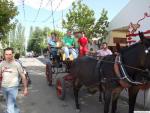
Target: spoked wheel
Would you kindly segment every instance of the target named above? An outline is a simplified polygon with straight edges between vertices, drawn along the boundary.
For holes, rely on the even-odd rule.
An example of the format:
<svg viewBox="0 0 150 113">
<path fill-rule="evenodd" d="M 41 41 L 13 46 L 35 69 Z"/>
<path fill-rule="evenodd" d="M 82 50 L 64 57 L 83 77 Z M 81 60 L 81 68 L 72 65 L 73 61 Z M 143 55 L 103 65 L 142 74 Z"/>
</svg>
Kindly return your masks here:
<svg viewBox="0 0 150 113">
<path fill-rule="evenodd" d="M 50 62 L 46 63 L 46 76 L 48 84 L 50 87 L 52 84 L 52 68 Z"/>
<path fill-rule="evenodd" d="M 65 79 L 64 81 L 63 77 L 59 78 L 57 78 L 56 83 L 56 92 L 59 99 L 64 100 L 65 98 Z"/>
</svg>

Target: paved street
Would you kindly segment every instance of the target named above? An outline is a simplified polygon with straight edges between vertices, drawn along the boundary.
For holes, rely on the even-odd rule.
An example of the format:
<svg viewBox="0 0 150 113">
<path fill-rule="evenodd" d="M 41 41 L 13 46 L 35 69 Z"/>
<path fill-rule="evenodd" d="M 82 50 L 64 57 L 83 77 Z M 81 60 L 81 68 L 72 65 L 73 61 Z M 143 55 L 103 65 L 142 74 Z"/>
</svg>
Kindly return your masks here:
<svg viewBox="0 0 150 113">
<path fill-rule="evenodd" d="M 46 79 L 45 76 L 45 68 L 44 61 L 43 59 L 39 60 L 35 58 L 23 58 L 22 61 L 24 66 L 26 66 L 32 81 L 32 85 L 29 88 L 29 93 L 30 93 L 28 97 L 23 97 L 20 92 L 18 96 L 18 105 L 19 105 L 21 109 L 21 113 L 76 113 L 74 102 L 73 93 L 71 89 L 69 89 L 68 88 L 66 97 L 64 101 L 58 99 L 56 95 L 56 91 L 54 86 L 51 87 L 47 85 Z M 99 103 L 98 100 L 98 93 L 93 95 L 86 93 L 86 90 L 82 90 L 80 93 L 81 113 L 103 113 L 103 104 Z M 118 113 L 127 113 L 128 109 L 128 105 L 125 101 L 119 100 L 118 111 Z M 1 102 L 0 103 L 0 113 L 2 113 L 3 109 L 5 108 L 4 101 L 3 101 Z"/>
</svg>

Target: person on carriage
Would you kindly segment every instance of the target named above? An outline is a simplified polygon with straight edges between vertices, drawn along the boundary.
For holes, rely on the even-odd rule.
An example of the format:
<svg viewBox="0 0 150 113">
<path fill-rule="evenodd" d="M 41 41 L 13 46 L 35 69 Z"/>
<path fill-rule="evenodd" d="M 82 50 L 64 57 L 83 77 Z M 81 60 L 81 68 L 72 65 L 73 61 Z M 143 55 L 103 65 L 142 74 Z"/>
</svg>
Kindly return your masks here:
<svg viewBox="0 0 150 113">
<path fill-rule="evenodd" d="M 66 35 L 64 36 L 62 40 L 63 44 L 63 47 L 62 48 L 65 54 L 66 58 L 66 60 L 70 60 L 69 55 L 70 57 L 70 52 L 73 56 L 73 59 L 76 59 L 78 56 L 77 52 L 74 47 L 75 43 L 75 38 L 71 36 L 72 34 L 73 33 L 69 30 L 68 30 Z"/>
<path fill-rule="evenodd" d="M 57 50 L 58 52 L 57 47 L 57 34 L 53 32 L 52 32 L 50 37 L 48 37 L 48 50 L 50 54 L 50 59 L 52 56 L 52 60 L 56 60 L 56 61 L 59 65 L 60 61 L 59 56 L 57 54 Z"/>
<path fill-rule="evenodd" d="M 89 56 L 95 56 L 96 53 L 99 48 L 98 47 L 96 40 L 92 40 L 94 39 L 90 40 L 89 39 L 88 48 L 89 52 L 88 53 Z"/>
<path fill-rule="evenodd" d="M 81 57 L 87 55 L 88 51 L 88 38 L 86 37 L 84 32 L 81 33 L 77 35 L 79 35 L 79 41 L 78 39 L 79 47 L 79 56 Z"/>
<path fill-rule="evenodd" d="M 99 57 L 103 57 L 108 55 L 112 55 L 112 53 L 110 49 L 109 50 L 108 46 L 106 42 L 103 42 L 100 48 L 100 50 L 97 50 L 97 56 Z"/>
<path fill-rule="evenodd" d="M 78 55 L 79 55 L 79 45 L 78 41 L 79 39 L 79 35 L 78 37 L 79 32 L 74 32 L 75 42 L 74 47 L 75 45 L 75 49 Z"/>
</svg>

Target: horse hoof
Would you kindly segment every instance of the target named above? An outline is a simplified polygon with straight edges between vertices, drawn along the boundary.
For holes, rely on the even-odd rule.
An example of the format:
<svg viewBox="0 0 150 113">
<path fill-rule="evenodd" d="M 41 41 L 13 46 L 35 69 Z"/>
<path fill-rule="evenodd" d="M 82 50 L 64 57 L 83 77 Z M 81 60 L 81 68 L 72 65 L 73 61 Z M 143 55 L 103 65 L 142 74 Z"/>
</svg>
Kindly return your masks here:
<svg viewBox="0 0 150 113">
<path fill-rule="evenodd" d="M 81 110 L 80 109 L 76 109 L 76 112 L 79 113 L 80 113 Z"/>
</svg>

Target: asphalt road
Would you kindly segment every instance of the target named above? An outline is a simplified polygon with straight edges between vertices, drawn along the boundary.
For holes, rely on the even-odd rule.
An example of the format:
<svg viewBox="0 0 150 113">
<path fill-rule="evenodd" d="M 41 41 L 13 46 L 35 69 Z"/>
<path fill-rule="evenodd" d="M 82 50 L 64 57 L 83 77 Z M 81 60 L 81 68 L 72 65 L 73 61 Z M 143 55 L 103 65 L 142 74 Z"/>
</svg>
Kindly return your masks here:
<svg viewBox="0 0 150 113">
<path fill-rule="evenodd" d="M 64 101 L 61 100 L 57 98 L 55 86 L 54 84 L 51 88 L 48 84 L 47 85 L 45 74 L 45 59 L 27 58 L 23 58 L 22 61 L 24 66 L 25 66 L 29 73 L 29 75 L 32 81 L 32 85 L 29 88 L 29 96 L 25 97 L 22 96 L 20 90 L 17 101 L 22 113 L 77 113 L 75 107 L 74 101 L 73 92 L 71 88 L 68 88 L 66 92 L 66 97 Z M 98 93 L 97 93 L 93 95 L 89 94 L 84 88 L 80 91 L 79 95 L 80 99 L 79 97 L 81 108 L 81 113 L 103 113 L 103 103 L 99 103 L 98 100 Z M 119 99 L 118 108 L 118 109 L 117 113 L 127 113 L 128 111 L 128 106 L 127 102 L 124 101 Z M 5 107 L 5 103 L 2 99 L 0 102 L 0 113 L 3 113 L 3 111 Z M 58 75 L 61 76 L 61 75 L 62 74 Z"/>
</svg>

